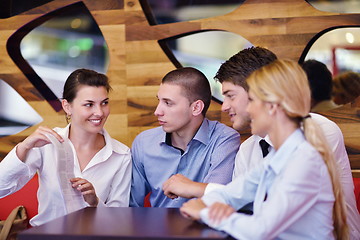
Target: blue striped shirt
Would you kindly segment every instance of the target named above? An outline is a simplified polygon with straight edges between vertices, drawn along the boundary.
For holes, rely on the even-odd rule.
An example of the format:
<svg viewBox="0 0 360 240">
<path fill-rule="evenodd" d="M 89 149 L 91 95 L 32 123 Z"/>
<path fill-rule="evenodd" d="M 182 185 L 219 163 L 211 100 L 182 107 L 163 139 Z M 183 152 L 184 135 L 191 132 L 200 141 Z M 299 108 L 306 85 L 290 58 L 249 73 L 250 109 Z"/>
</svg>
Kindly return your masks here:
<svg viewBox="0 0 360 240">
<path fill-rule="evenodd" d="M 238 132 L 231 128 L 221 123 L 205 119 L 194 137 L 188 144 L 186 149 L 183 153 L 178 149 L 171 146 L 166 143 L 166 134 L 161 127 L 147 130 L 139 134 L 135 139 L 132 146 L 133 172 L 132 181 L 130 206 L 143 206 L 144 202 L 144 197 L 151 191 L 150 203 L 154 207 L 179 207 L 189 199 L 179 198 L 173 200 L 165 196 L 162 190 L 162 186 L 165 181 L 173 175 L 179 173 L 192 180 L 198 182 L 211 182 L 225 184 L 231 181 L 235 156 L 238 150 L 240 142 L 240 136 Z"/>
</svg>

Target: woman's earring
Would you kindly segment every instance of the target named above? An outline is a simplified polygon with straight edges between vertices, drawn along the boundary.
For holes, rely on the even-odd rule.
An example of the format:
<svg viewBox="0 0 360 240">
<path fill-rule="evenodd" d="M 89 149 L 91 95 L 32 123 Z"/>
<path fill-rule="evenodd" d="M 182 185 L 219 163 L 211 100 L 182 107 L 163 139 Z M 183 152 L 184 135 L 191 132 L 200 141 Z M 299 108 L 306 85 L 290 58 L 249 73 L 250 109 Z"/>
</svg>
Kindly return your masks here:
<svg viewBox="0 0 360 240">
<path fill-rule="evenodd" d="M 66 114 L 66 119 L 67 123 L 69 123 L 71 119 L 71 115 L 70 114 Z"/>
</svg>

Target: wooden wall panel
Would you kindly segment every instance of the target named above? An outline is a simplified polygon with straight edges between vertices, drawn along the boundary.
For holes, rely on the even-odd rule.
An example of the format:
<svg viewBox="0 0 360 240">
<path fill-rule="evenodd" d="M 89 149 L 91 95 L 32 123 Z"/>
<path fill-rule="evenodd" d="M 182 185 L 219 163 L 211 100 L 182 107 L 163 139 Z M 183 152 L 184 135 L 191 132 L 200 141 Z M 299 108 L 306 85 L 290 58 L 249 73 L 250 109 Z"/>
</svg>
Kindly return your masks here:
<svg viewBox="0 0 360 240">
<path fill-rule="evenodd" d="M 310 40 L 318 33 L 328 28 L 336 26 L 360 26 L 360 14 L 343 14 L 322 12 L 315 9 L 303 0 L 249 0 L 232 12 L 225 15 L 205 19 L 176 23 L 150 26 L 138 0 L 84 0 L 83 2 L 90 11 L 100 28 L 109 47 L 110 59 L 108 74 L 114 91 L 110 94 L 112 111 L 106 127 L 113 137 L 130 146 L 135 136 L 140 132 L 158 125 L 153 113 L 157 104 L 156 93 L 162 77 L 169 71 L 175 68 L 158 44 L 158 40 L 190 32 L 205 30 L 226 30 L 241 35 L 255 45 L 265 46 L 276 53 L 280 58 L 284 57 L 298 60 Z M 54 111 L 9 57 L 6 48 L 7 39 L 19 28 L 25 24 L 45 14 L 78 1 L 74 0 L 55 0 L 44 5 L 7 19 L 0 19 L 0 74 L 0 78 L 9 83 L 45 120 L 40 124 L 52 127 L 59 126 L 65 126 L 66 122 L 62 111 L 58 112 Z M 351 115 L 348 109 L 326 113 L 340 124 L 345 136 L 345 142 L 348 147 L 353 168 L 360 168 L 359 120 L 359 115 Z M 13 147 L 39 126 L 34 126 L 14 136 L 0 138 L 0 160 Z M 207 116 L 211 119 L 215 119 L 230 125 L 227 115 L 220 112 L 221 106 L 213 100 Z M 243 132 L 242 141 L 249 135 L 249 129 Z"/>
</svg>

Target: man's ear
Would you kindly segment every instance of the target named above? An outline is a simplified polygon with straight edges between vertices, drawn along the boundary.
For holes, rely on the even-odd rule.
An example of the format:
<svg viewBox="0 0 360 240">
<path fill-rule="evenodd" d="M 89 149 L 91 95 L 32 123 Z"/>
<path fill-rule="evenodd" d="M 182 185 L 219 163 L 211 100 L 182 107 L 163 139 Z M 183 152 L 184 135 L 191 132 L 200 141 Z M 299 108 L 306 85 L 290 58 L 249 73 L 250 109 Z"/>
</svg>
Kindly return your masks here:
<svg viewBox="0 0 360 240">
<path fill-rule="evenodd" d="M 202 112 L 204 108 L 204 102 L 201 100 L 197 100 L 195 101 L 191 104 L 192 110 L 194 116 L 198 116 L 198 115 L 202 114 Z"/>
</svg>

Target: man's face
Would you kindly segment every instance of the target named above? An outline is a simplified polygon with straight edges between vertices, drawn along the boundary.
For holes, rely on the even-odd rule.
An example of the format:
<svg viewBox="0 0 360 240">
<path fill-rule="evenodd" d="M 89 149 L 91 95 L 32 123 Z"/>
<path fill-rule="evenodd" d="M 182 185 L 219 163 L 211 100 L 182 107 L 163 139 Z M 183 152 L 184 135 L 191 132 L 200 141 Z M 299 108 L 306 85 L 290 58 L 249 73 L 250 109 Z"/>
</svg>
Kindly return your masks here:
<svg viewBox="0 0 360 240">
<path fill-rule="evenodd" d="M 222 106 L 222 111 L 228 113 L 234 129 L 239 131 L 249 126 L 250 120 L 249 114 L 247 113 L 246 109 L 248 102 L 248 94 L 243 87 L 234 84 L 230 82 L 222 82 L 222 93 L 224 96 L 224 100 Z"/>
<path fill-rule="evenodd" d="M 158 118 L 159 123 L 163 128 L 164 131 L 169 133 L 182 131 L 187 129 L 192 118 L 192 105 L 186 97 L 182 93 L 183 90 L 182 87 L 174 84 L 168 84 L 164 83 L 166 84 L 161 84 L 157 95 L 159 102 L 156 109 L 154 113 Z"/>
</svg>

